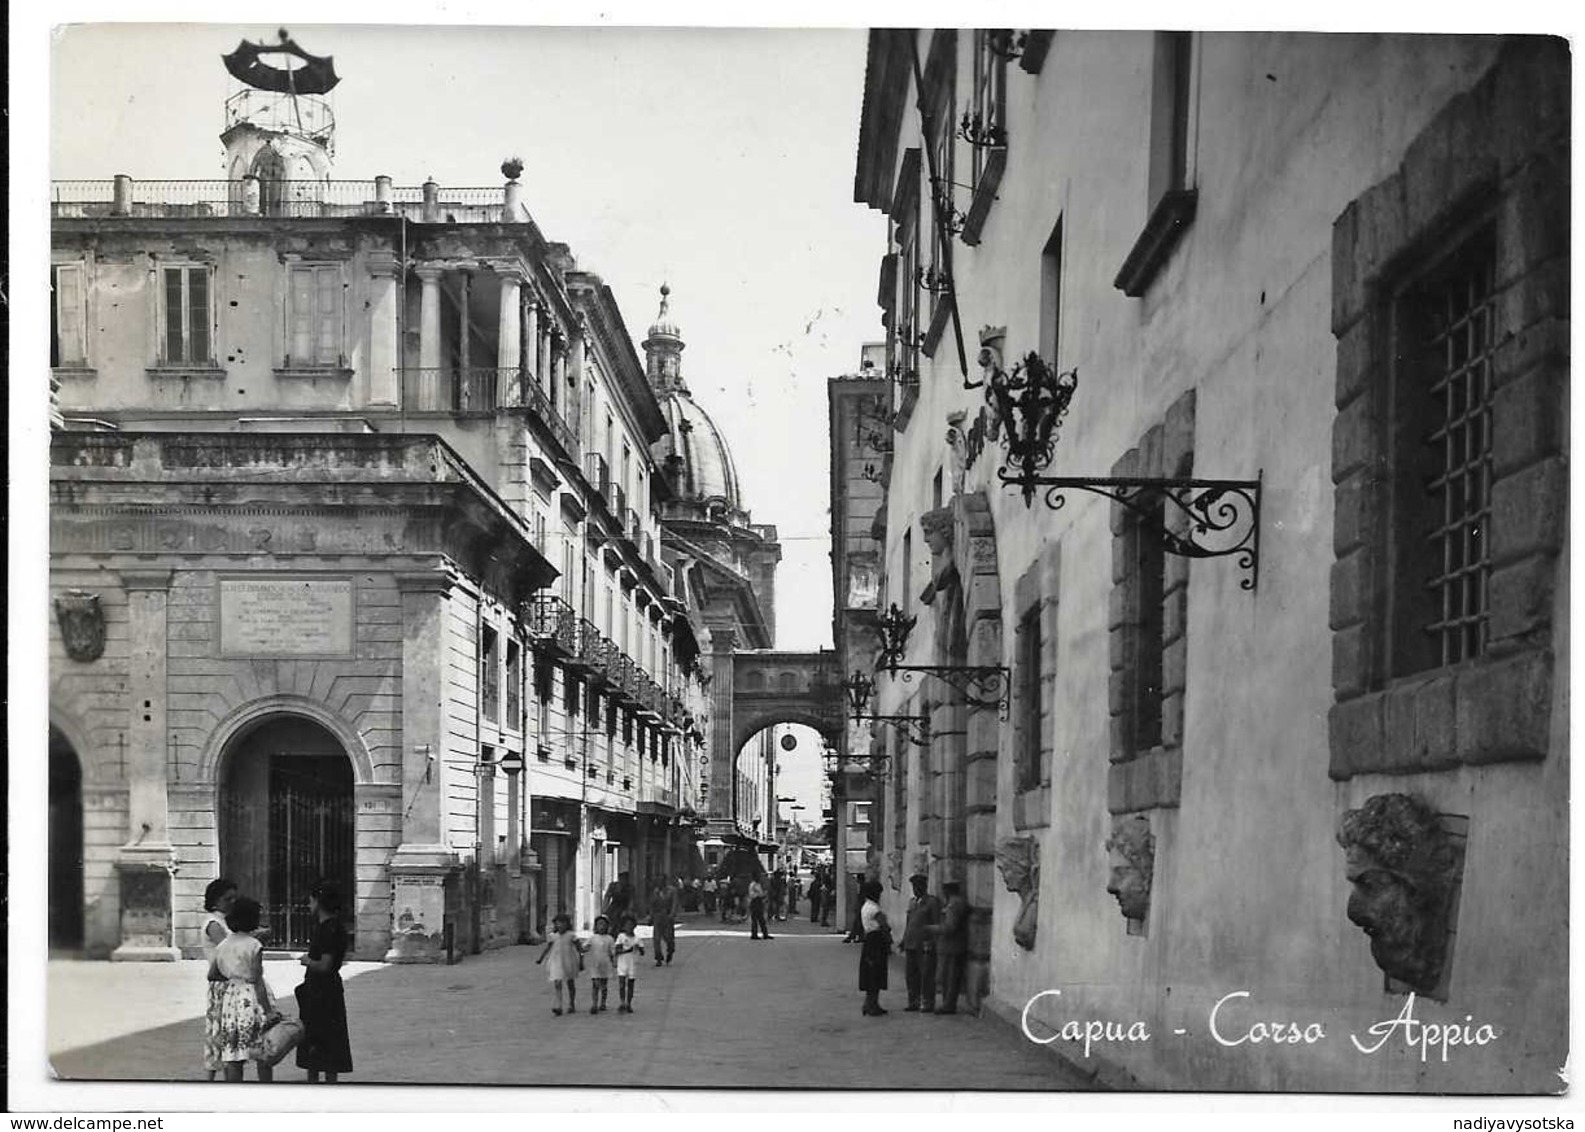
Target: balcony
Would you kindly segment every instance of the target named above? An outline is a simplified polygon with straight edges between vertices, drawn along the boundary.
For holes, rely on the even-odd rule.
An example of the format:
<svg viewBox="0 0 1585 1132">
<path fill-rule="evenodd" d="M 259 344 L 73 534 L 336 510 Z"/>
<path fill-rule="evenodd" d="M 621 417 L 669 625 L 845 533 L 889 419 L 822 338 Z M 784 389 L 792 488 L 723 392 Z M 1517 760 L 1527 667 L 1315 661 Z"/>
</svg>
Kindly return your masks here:
<svg viewBox="0 0 1585 1132">
<path fill-rule="evenodd" d="M 402 387 L 417 391 L 433 390 L 431 404 L 438 402 L 444 406 L 443 411 L 458 413 L 490 413 L 510 403 L 509 389 L 523 378 L 520 370 L 485 367 L 455 367 L 425 368 L 409 367 L 403 371 Z M 420 404 L 427 399 L 421 391 L 418 397 Z"/>
<path fill-rule="evenodd" d="M 523 405 L 541 421 L 567 454 L 576 460 L 580 450 L 577 436 L 559 412 L 551 403 L 549 398 L 534 376 L 525 370 L 522 377 Z"/>
<path fill-rule="evenodd" d="M 122 176 L 111 180 L 59 181 L 51 182 L 51 219 L 81 219 L 110 217 L 178 219 L 297 218 L 327 219 L 393 215 L 425 223 L 501 223 L 527 219 L 521 205 L 508 202 L 504 187 L 469 187 L 441 189 L 438 185 L 392 187 L 387 178 L 371 180 L 175 180 L 139 181 Z"/>
<path fill-rule="evenodd" d="M 568 656 L 566 662 L 569 668 L 577 668 L 591 673 L 604 671 L 605 661 L 602 645 L 605 641 L 593 624 L 586 619 L 579 617 L 576 621 L 576 647 Z"/>
<path fill-rule="evenodd" d="M 549 594 L 536 594 L 528 610 L 529 632 L 535 647 L 565 657 L 575 656 L 579 646 L 579 619 L 570 605 L 560 598 Z"/>
</svg>

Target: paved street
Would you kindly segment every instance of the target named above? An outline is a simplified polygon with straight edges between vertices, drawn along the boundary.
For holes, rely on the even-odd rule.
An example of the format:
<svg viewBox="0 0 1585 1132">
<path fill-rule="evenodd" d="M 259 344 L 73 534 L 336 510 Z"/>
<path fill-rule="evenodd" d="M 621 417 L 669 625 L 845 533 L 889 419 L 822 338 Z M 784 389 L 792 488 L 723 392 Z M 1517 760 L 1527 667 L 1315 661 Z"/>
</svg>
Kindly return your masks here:
<svg viewBox="0 0 1585 1132">
<path fill-rule="evenodd" d="M 613 1012 L 590 1017 L 587 979 L 580 984 L 580 1014 L 555 1018 L 537 947 L 513 947 L 442 967 L 350 963 L 344 971 L 356 1071 L 349 1080 L 366 1083 L 597 1085 L 611 1087 L 753 1087 L 1030 1090 L 1082 1088 L 1050 1057 L 1000 1021 L 961 1014 L 947 1018 L 905 1013 L 901 958 L 895 958 L 886 1018 L 863 1017 L 856 985 L 857 947 L 805 921 L 779 924 L 772 942 L 752 942 L 744 926 L 725 927 L 700 916 L 684 918 L 674 964 L 657 970 L 645 956 L 632 1016 Z M 56 1073 L 70 1079 L 200 1080 L 204 966 L 196 961 L 168 964 L 120 964 L 55 961 L 49 965 L 49 1048 Z M 297 963 L 267 963 L 267 977 L 291 1014 L 291 990 L 301 979 Z M 301 1079 L 289 1057 L 282 1079 Z"/>
</svg>

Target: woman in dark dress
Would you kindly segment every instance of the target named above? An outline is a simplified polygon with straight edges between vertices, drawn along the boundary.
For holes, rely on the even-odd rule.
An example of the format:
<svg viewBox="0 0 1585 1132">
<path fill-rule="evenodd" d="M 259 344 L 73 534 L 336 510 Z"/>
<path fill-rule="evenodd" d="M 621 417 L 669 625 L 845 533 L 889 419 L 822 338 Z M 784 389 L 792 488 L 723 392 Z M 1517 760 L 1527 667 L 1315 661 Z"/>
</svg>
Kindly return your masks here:
<svg viewBox="0 0 1585 1132">
<path fill-rule="evenodd" d="M 296 1054 L 297 1066 L 307 1071 L 307 1081 L 317 1083 L 322 1072 L 327 1083 L 336 1083 L 339 1074 L 353 1071 L 343 985 L 339 972 L 348 949 L 348 935 L 341 919 L 342 899 L 339 890 L 331 884 L 321 883 L 311 892 L 311 906 L 318 920 L 308 954 L 301 961 L 306 969 L 304 983 L 297 988 L 299 1016 L 306 1034 Z"/>
<path fill-rule="evenodd" d="M 892 937 L 887 919 L 879 904 L 883 889 L 879 881 L 867 880 L 861 886 L 859 895 L 862 901 L 860 917 L 863 932 L 859 966 L 859 988 L 866 995 L 862 1014 L 869 1016 L 883 1015 L 889 1012 L 879 1005 L 879 992 L 887 988 L 889 960 L 892 944 Z"/>
</svg>

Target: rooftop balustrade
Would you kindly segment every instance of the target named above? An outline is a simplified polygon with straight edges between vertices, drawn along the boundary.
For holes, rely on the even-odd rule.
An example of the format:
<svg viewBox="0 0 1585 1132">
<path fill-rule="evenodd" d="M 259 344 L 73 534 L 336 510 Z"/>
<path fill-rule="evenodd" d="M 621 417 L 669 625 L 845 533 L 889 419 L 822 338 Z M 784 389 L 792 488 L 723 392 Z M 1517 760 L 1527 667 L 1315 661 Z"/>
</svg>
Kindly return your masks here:
<svg viewBox="0 0 1585 1132">
<path fill-rule="evenodd" d="M 506 187 L 458 187 L 442 189 L 433 183 L 419 186 L 395 186 L 385 177 L 368 180 L 263 180 L 251 177 L 231 180 L 167 180 L 135 181 L 125 175 L 106 180 L 58 180 L 51 183 L 51 217 L 57 219 L 116 217 L 149 218 L 243 218 L 247 217 L 340 218 L 371 216 L 400 216 L 421 223 L 497 223 L 526 221 L 529 214 Z"/>
</svg>

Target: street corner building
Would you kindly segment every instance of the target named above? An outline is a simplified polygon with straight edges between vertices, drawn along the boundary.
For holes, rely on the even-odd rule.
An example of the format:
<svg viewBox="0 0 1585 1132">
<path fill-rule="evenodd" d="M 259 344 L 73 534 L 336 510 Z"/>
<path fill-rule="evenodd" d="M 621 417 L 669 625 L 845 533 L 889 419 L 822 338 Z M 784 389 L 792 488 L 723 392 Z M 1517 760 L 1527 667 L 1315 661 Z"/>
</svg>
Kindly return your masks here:
<svg viewBox="0 0 1585 1132">
<path fill-rule="evenodd" d="M 1105 1084 L 1144 1089 L 1505 1093 L 1559 1092 L 1568 1055 L 1567 491 L 1570 65 L 1566 43 L 1545 38 L 943 29 L 870 32 L 854 196 L 889 219 L 876 287 L 886 333 L 857 374 L 831 381 L 836 642 L 855 720 L 843 733 L 852 862 L 885 881 L 889 915 L 902 916 L 912 872 L 963 884 L 971 909 L 969 996 Z"/>
<path fill-rule="evenodd" d="M 525 204 L 521 161 L 503 162 L 504 185 L 455 189 L 332 179 L 334 67 L 287 41 L 275 49 L 243 44 L 250 59 L 281 49 L 315 65 L 278 90 L 265 69 L 243 66 L 225 107 L 224 180 L 56 182 L 52 190 L 50 536 L 50 932 L 52 948 L 89 957 L 150 961 L 200 955 L 203 887 L 222 874 L 263 904 L 270 946 L 300 950 L 311 937 L 310 887 L 328 878 L 345 890 L 357 959 L 436 963 L 541 936 L 559 911 L 587 926 L 610 882 L 629 871 L 639 891 L 660 875 L 700 876 L 706 825 L 753 840 L 752 807 L 775 797 L 764 766 L 715 745 L 732 680 L 710 687 L 712 664 L 728 665 L 734 643 L 770 645 L 776 528 L 749 521 L 724 444 L 685 390 L 665 293 L 641 361 L 609 287 L 539 229 Z"/>
</svg>

